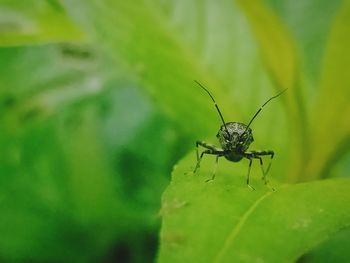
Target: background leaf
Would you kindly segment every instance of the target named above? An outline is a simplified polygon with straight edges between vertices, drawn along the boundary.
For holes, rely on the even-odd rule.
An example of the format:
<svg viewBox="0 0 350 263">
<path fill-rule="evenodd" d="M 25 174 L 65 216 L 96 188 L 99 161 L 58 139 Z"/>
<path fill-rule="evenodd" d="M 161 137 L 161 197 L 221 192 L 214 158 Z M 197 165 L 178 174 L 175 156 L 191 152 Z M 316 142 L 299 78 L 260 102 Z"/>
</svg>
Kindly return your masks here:
<svg viewBox="0 0 350 263">
<path fill-rule="evenodd" d="M 141 1 L 137 4 L 114 2 L 102 3 L 94 1 L 81 3 L 73 2 L 65 1 L 67 8 L 85 30 L 93 32 L 95 39 L 104 39 L 101 49 L 118 63 L 129 76 L 136 81 L 152 95 L 160 110 L 176 124 L 180 132 L 186 134 L 192 141 L 214 135 L 217 131 L 220 121 L 210 100 L 192 80 L 198 79 L 212 91 L 222 110 L 227 121 L 238 121 L 247 122 L 262 103 L 274 93 L 256 46 L 253 41 L 250 31 L 241 31 L 249 26 L 241 12 L 232 1 L 224 1 L 219 5 L 212 3 L 199 3 L 199 8 L 195 15 L 178 11 L 189 8 L 188 3 L 174 1 L 167 5 L 156 5 L 150 1 Z M 281 153 L 292 147 L 283 137 L 288 136 L 288 128 L 274 129 L 274 123 L 278 123 L 283 127 L 287 127 L 284 109 L 280 104 L 275 103 L 274 108 L 267 114 L 262 114 L 259 127 L 255 132 L 256 139 L 255 148 L 271 148 Z M 282 171 L 290 154 L 280 155 L 276 168 Z M 217 28 L 225 29 L 228 25 L 230 30 L 228 35 L 218 34 Z M 114 35 L 105 33 L 113 24 L 113 29 L 121 32 Z M 222 45 L 227 48 L 228 54 L 221 53 L 217 48 Z M 190 33 L 196 30 L 202 28 L 196 36 L 189 37 Z M 282 173 L 277 173 L 284 180 L 287 174 Z M 103 30 L 99 29 L 101 24 L 106 25 Z M 142 40 L 143 45 L 134 45 Z M 201 41 L 199 47 L 194 45 Z M 242 42 L 235 41 L 238 37 Z M 155 41 L 161 45 L 154 45 Z M 231 44 L 236 48 L 229 48 Z M 225 70 L 223 65 L 229 66 Z M 227 15 L 222 16 L 221 12 Z"/>
<path fill-rule="evenodd" d="M 348 150 L 350 141 L 350 126 L 349 122 L 350 108 L 347 98 L 350 94 L 349 88 L 350 84 L 350 78 L 347 66 L 350 61 L 350 52 L 347 47 L 350 42 L 349 32 L 350 32 L 348 25 L 350 22 L 349 16 L 350 12 L 350 1 L 345 1 L 340 10 L 333 25 L 325 56 L 322 77 L 320 83 L 320 89 L 319 100 L 314 112 L 313 119 L 313 131 L 312 139 L 315 146 L 314 153 L 307 166 L 309 174 L 308 179 L 313 179 L 319 176 L 325 177 L 331 166 L 336 152 L 339 159 L 339 154 L 343 154 Z M 334 131 L 331 132 L 331 139 L 329 139 L 330 134 L 326 131 L 334 125 Z M 322 121 L 319 120 L 319 116 L 322 116 Z M 318 143 L 322 141 L 322 146 Z"/>
<path fill-rule="evenodd" d="M 298 2 L 290 0 L 278 1 L 280 0 L 265 0 L 264 3 L 274 10 L 274 11 L 287 27 L 293 37 L 293 40 L 296 45 L 299 56 L 298 58 L 302 67 L 302 71 L 298 72 L 303 75 L 303 83 L 307 83 L 303 87 L 302 92 L 307 94 L 308 101 L 313 102 L 314 100 L 313 95 L 317 90 L 317 86 L 321 73 L 321 68 L 320 66 L 323 60 L 323 55 L 328 41 L 329 33 L 334 18 L 343 0 L 328 1 L 324 0 L 312 0 L 305 2 Z M 313 103 L 308 103 L 304 106 L 309 107 Z"/>
<path fill-rule="evenodd" d="M 261 53 L 269 71 L 271 77 L 275 84 L 276 88 L 280 90 L 290 89 L 285 95 L 287 98 L 287 105 L 289 121 L 294 124 L 289 126 L 293 135 L 290 149 L 291 161 L 289 165 L 294 168 L 290 170 L 288 177 L 293 178 L 302 171 L 303 162 L 309 154 L 306 125 L 307 119 L 303 117 L 305 110 L 301 95 L 300 78 L 299 71 L 298 58 L 294 42 L 283 22 L 260 1 L 238 1 L 249 22 L 254 33 L 261 48 Z"/>
<path fill-rule="evenodd" d="M 77 28 L 68 16 L 66 16 L 65 11 L 61 4 L 57 0 L 39 1 L 27 1 L 23 2 L 19 1 L 3 0 L 0 6 L 0 46 L 50 43 L 66 41 L 78 41 L 82 40 L 83 36 L 82 32 Z"/>
<path fill-rule="evenodd" d="M 137 260 L 137 256 L 125 254 L 131 241 L 134 250 L 153 258 L 158 224 L 157 215 L 160 204 L 159 197 L 167 181 L 164 170 L 170 170 L 170 161 L 180 153 L 171 146 L 180 140 L 164 117 L 156 112 L 150 101 L 136 89 L 134 85 L 115 74 L 113 78 L 109 77 L 109 70 L 103 67 L 108 64 L 91 47 L 59 44 L 39 47 L 1 48 L 2 63 L 1 94 L 1 149 L 0 153 L 1 187 L 0 257 L 3 261 L 70 262 L 82 261 L 88 262 L 95 258 L 123 258 L 127 260 Z M 160 144 L 155 145 L 139 144 L 150 139 L 150 132 Z M 136 164 L 146 172 L 140 174 L 137 169 L 129 169 Z M 144 157 L 151 149 L 154 158 Z M 144 252 L 149 250 L 145 244 L 153 247 L 153 252 Z M 169 146 L 168 154 L 158 152 L 165 149 Z M 119 114 L 128 108 L 128 116 Z M 147 171 L 153 171 L 153 177 L 149 178 Z M 15 75 L 26 77 L 14 79 Z M 134 101 L 125 100 L 132 96 Z M 131 235 L 137 233 L 137 240 Z M 128 173 L 129 177 L 121 176 Z M 81 237 L 84 241 L 77 242 Z"/>
</svg>

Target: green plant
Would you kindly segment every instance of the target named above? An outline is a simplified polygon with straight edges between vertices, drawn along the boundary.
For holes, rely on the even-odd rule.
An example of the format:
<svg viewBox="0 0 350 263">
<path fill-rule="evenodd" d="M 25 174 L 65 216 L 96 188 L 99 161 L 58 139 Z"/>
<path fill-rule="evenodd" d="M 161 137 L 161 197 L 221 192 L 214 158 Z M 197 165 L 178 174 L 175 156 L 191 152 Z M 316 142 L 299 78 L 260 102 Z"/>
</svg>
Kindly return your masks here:
<svg viewBox="0 0 350 263">
<path fill-rule="evenodd" d="M 207 85 L 220 105 L 226 120 L 246 122 L 262 102 L 277 91 L 289 87 L 287 93 L 277 102 L 267 107 L 253 126 L 255 148 L 271 148 L 277 152 L 269 175 L 278 191 L 270 194 L 260 181 L 253 181 L 257 192 L 249 192 L 244 185 L 247 163 L 231 164 L 220 161 L 216 182 L 204 184 L 214 160 L 205 158 L 198 177 L 182 173 L 191 171 L 195 163 L 194 152 L 183 159 L 173 173 L 172 182 L 164 194 L 162 208 L 163 221 L 158 261 L 213 260 L 223 237 L 228 237 L 227 248 L 233 247 L 231 255 L 224 253 L 222 258 L 249 260 L 238 255 L 259 256 L 259 251 L 274 251 L 265 255 L 266 261 L 295 260 L 332 235 L 330 239 L 303 258 L 311 260 L 350 241 L 347 237 L 333 234 L 349 226 L 348 194 L 348 178 L 318 181 L 325 178 L 346 176 L 349 171 L 349 90 L 350 78 L 347 67 L 350 61 L 349 43 L 350 1 L 309 1 L 303 4 L 292 1 L 165 1 L 161 0 L 127 1 L 97 1 L 48 0 L 44 1 L 3 1 L 0 5 L 0 98 L 1 184 L 0 259 L 4 261 L 46 261 L 67 262 L 103 260 L 114 258 L 135 261 L 150 261 L 155 255 L 159 223 L 158 213 L 161 193 L 167 184 L 171 166 L 186 152 L 193 148 L 196 138 L 214 142 L 220 123 L 210 101 L 192 81 L 196 78 Z M 247 252 L 229 242 L 232 237 L 242 244 L 257 245 L 256 235 L 265 240 L 257 250 Z M 277 232 L 281 238 L 292 237 L 293 241 L 269 239 L 263 233 L 281 228 L 284 220 L 291 220 L 289 227 Z M 224 215 L 243 216 L 244 221 L 231 221 Z M 304 232 L 305 238 L 301 243 L 292 229 Z M 216 234 L 206 226 L 223 226 Z M 251 172 L 254 179 L 260 173 L 256 166 Z M 347 251 L 339 250 L 338 256 L 348 258 Z M 190 229 L 195 220 L 200 222 L 197 228 Z M 185 251 L 195 245 L 192 254 Z M 209 208 L 218 213 L 207 214 Z M 294 209 L 287 209 L 291 201 Z M 206 218 L 196 218 L 200 214 Z"/>
</svg>

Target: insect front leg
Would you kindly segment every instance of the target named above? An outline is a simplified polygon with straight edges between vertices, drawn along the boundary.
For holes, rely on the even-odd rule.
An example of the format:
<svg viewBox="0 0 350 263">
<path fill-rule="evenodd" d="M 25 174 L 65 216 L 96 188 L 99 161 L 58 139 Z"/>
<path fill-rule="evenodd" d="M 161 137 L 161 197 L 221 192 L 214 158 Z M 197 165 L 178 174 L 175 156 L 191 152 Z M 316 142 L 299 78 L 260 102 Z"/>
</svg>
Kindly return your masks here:
<svg viewBox="0 0 350 263">
<path fill-rule="evenodd" d="M 215 178 L 218 164 L 218 160 L 221 155 L 216 155 L 215 165 L 213 173 L 211 178 L 206 180 L 206 182 L 209 182 L 214 180 Z"/>
<path fill-rule="evenodd" d="M 200 163 L 204 155 L 205 154 L 216 155 L 216 165 L 215 170 L 213 175 L 212 180 L 214 179 L 217 165 L 218 161 L 218 157 L 223 156 L 225 151 L 211 144 L 201 141 L 197 141 L 196 144 L 196 150 L 197 162 L 194 172 L 195 174 L 197 170 L 200 166 Z M 202 147 L 207 149 L 208 150 L 204 150 L 199 156 L 199 146 L 203 146 Z"/>
</svg>

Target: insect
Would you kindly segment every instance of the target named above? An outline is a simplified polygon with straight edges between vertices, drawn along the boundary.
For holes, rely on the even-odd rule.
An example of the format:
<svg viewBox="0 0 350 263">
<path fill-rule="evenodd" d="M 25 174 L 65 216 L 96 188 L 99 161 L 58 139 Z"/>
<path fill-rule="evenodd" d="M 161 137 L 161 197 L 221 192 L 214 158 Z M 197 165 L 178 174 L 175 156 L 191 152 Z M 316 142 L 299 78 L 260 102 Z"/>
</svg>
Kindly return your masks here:
<svg viewBox="0 0 350 263">
<path fill-rule="evenodd" d="M 251 119 L 247 125 L 239 122 L 225 122 L 222 114 L 216 102 L 211 94 L 202 84 L 197 81 L 195 81 L 202 89 L 206 91 L 211 98 L 221 119 L 222 124 L 216 136 L 221 144 L 221 148 L 203 141 L 196 141 L 196 150 L 197 162 L 194 173 L 200 168 L 200 162 L 205 154 L 214 155 L 216 156 L 215 169 L 212 178 L 208 179 L 207 182 L 214 180 L 215 176 L 219 157 L 224 157 L 228 160 L 234 162 L 238 162 L 244 158 L 249 159 L 248 173 L 246 182 L 248 187 L 255 190 L 250 184 L 250 172 L 253 159 L 259 160 L 265 185 L 267 185 L 268 181 L 266 177 L 268 172 L 269 172 L 274 155 L 274 151 L 270 150 L 252 150 L 248 151 L 250 144 L 254 141 L 251 128 L 250 127 L 253 121 L 261 111 L 265 105 L 273 99 L 281 95 L 286 89 L 274 96 L 268 99 L 258 110 Z M 264 170 L 262 156 L 270 156 L 270 161 L 266 170 Z M 206 149 L 199 156 L 199 145 Z"/>
</svg>

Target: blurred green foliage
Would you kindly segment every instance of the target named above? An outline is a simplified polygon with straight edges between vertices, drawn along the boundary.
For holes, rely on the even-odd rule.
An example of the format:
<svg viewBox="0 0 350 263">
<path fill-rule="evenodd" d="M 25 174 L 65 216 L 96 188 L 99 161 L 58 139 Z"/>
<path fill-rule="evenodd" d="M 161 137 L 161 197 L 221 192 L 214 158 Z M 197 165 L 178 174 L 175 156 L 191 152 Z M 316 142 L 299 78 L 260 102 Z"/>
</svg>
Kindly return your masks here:
<svg viewBox="0 0 350 263">
<path fill-rule="evenodd" d="M 209 99 L 192 81 L 197 79 L 206 84 L 213 93 L 227 120 L 246 122 L 265 99 L 284 87 L 289 87 L 288 93 L 266 109 L 253 126 L 255 140 L 253 148 L 271 148 L 277 152 L 270 176 L 282 182 L 296 182 L 349 175 L 350 112 L 349 97 L 350 75 L 347 68 L 350 63 L 350 4 L 348 0 L 326 1 L 313 0 L 306 3 L 291 0 L 239 1 L 210 1 L 140 0 L 135 1 L 61 0 L 19 1 L 1 0 L 0 8 L 0 262 L 148 262 L 154 260 L 158 247 L 160 197 L 169 181 L 172 166 L 189 150 L 194 148 L 194 140 L 207 138 L 213 142 L 219 125 L 219 119 Z M 315 250 L 314 259 L 338 242 L 329 242 Z M 237 171 L 243 170 L 247 163 L 237 164 Z M 350 241 L 343 237 L 343 244 Z"/>
</svg>

